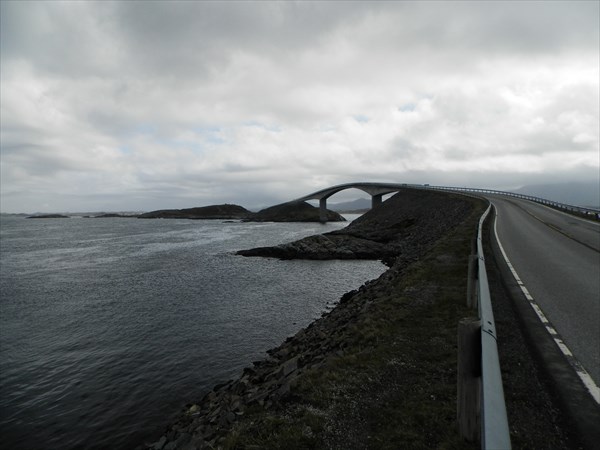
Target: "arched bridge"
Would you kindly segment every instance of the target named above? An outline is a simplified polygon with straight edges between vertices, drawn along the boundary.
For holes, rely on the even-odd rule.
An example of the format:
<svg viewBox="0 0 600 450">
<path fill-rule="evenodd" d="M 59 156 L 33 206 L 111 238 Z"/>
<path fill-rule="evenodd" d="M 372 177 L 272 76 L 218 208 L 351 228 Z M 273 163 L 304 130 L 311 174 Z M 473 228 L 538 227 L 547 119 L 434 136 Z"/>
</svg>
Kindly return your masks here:
<svg viewBox="0 0 600 450">
<path fill-rule="evenodd" d="M 334 186 L 320 190 L 308 195 L 296 199 L 291 202 L 298 202 L 310 200 L 319 200 L 320 212 L 320 221 L 323 223 L 327 222 L 327 215 L 326 211 L 328 198 L 341 191 L 352 188 L 361 190 L 372 196 L 372 208 L 382 203 L 382 197 L 387 194 L 400 191 L 402 189 L 409 188 L 439 190 L 480 193 L 478 194 L 498 195 L 519 198 L 554 207 L 555 208 L 579 213 L 591 218 L 600 220 L 600 210 L 595 208 L 576 206 L 532 196 L 511 192 L 487 189 L 443 186 L 432 186 L 425 184 L 391 183 L 369 182 L 353 182 Z"/>
<path fill-rule="evenodd" d="M 310 200 L 319 200 L 320 212 L 320 221 L 324 223 L 327 221 L 327 199 L 338 192 L 348 189 L 358 189 L 363 191 L 371 196 L 372 204 L 372 208 L 382 203 L 382 197 L 387 194 L 399 191 L 401 189 L 410 186 L 406 184 L 367 182 L 357 182 L 355 183 L 349 183 L 333 186 L 313 193 L 294 200 L 292 202 L 300 202 Z"/>
</svg>

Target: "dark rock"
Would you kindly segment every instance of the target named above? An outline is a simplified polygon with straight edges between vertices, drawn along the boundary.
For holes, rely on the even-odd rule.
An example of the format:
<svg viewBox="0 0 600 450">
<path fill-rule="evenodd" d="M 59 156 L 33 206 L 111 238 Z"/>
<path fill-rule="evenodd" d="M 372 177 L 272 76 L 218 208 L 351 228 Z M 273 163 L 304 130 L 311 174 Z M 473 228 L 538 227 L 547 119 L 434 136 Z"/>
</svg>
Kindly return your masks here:
<svg viewBox="0 0 600 450">
<path fill-rule="evenodd" d="M 227 422 L 231 424 L 231 423 L 235 422 L 236 418 L 236 416 L 233 412 L 229 411 L 226 416 Z"/>
<path fill-rule="evenodd" d="M 298 369 L 298 362 L 299 356 L 296 356 L 286 361 L 282 366 L 281 371 L 281 376 L 286 377 Z"/>
<path fill-rule="evenodd" d="M 167 441 L 166 435 L 165 437 L 164 434 L 157 442 L 153 444 L 152 449 L 157 450 L 162 450 L 165 445 Z"/>
</svg>

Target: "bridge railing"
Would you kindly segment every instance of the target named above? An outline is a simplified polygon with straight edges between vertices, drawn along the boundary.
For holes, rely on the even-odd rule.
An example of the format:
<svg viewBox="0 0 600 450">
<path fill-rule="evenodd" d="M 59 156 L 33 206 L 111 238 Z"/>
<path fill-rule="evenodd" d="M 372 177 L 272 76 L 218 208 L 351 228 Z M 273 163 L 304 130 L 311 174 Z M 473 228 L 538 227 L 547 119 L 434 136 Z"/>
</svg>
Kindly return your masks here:
<svg viewBox="0 0 600 450">
<path fill-rule="evenodd" d="M 458 187 L 436 186 L 423 185 L 407 184 L 406 187 L 437 190 L 468 192 L 497 195 L 512 197 L 531 201 L 558 209 L 578 213 L 590 218 L 600 220 L 600 209 L 567 204 L 539 197 L 522 194 L 506 191 L 476 188 Z"/>
</svg>

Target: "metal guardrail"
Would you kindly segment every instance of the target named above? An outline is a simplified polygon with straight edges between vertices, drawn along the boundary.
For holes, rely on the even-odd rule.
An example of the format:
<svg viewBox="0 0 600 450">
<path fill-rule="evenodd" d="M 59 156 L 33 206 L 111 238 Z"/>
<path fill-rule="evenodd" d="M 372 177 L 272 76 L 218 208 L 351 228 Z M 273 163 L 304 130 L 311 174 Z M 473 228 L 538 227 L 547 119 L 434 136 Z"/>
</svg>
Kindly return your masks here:
<svg viewBox="0 0 600 450">
<path fill-rule="evenodd" d="M 491 209 L 490 205 L 481 217 L 479 223 L 477 237 L 478 285 L 477 291 L 479 318 L 481 322 L 481 446 L 484 449 L 511 449 L 510 438 L 497 346 L 497 338 L 483 250 L 482 233 L 483 224 Z"/>
<path fill-rule="evenodd" d="M 591 216 L 599 221 L 600 217 L 600 209 L 567 204 L 534 196 L 505 191 L 477 188 L 455 187 L 438 186 L 418 185 L 411 184 L 406 187 L 426 188 L 424 189 L 440 190 L 464 192 L 471 192 L 505 196 L 528 200 L 541 204 L 563 210 L 580 213 L 587 216 Z"/>
</svg>

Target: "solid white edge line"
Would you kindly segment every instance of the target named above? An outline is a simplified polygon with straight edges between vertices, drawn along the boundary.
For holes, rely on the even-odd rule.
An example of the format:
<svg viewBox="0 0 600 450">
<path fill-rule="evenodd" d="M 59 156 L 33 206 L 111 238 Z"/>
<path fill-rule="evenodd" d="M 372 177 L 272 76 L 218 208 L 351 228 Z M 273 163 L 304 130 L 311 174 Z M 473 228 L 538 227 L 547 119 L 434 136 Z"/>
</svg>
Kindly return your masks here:
<svg viewBox="0 0 600 450">
<path fill-rule="evenodd" d="M 500 241 L 497 230 L 497 219 L 498 215 L 496 211 L 494 222 L 494 234 L 499 247 L 504 259 L 511 271 L 520 288 L 538 317 L 558 347 L 565 356 L 581 380 L 596 403 L 600 404 L 600 389 L 596 384 L 589 374 L 575 357 L 565 343 L 558 336 L 557 331 L 553 328 L 543 312 L 529 292 L 520 278 L 509 259 Z"/>
</svg>

